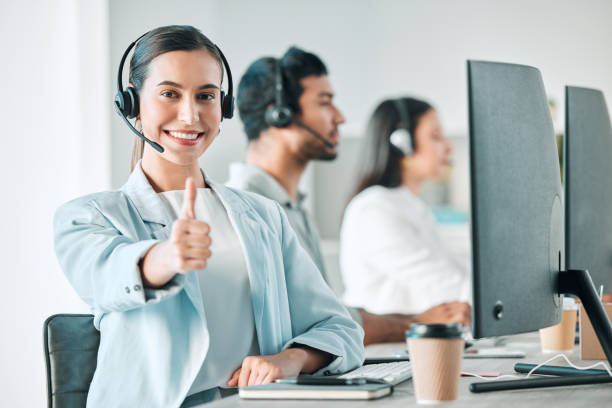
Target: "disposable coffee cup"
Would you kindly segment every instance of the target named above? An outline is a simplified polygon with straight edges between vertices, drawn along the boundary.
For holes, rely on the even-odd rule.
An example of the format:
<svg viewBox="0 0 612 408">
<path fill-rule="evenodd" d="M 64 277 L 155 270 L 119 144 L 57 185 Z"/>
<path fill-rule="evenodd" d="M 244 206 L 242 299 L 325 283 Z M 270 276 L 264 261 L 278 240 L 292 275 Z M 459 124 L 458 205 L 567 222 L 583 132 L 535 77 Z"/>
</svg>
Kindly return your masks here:
<svg viewBox="0 0 612 408">
<path fill-rule="evenodd" d="M 406 331 L 407 344 L 412 364 L 413 382 L 417 404 L 438 404 L 444 402 L 452 401 L 457 399 L 461 365 L 464 346 L 464 340 L 462 336 L 462 326 L 458 324 L 434 324 L 428 325 L 412 324 L 410 330 Z"/>
<path fill-rule="evenodd" d="M 575 332 L 577 317 L 578 306 L 573 298 L 564 297 L 563 302 L 562 320 L 559 324 L 539 330 L 540 335 L 541 347 L 543 353 L 550 353 L 565 352 L 573 350 L 575 341 Z"/>
</svg>

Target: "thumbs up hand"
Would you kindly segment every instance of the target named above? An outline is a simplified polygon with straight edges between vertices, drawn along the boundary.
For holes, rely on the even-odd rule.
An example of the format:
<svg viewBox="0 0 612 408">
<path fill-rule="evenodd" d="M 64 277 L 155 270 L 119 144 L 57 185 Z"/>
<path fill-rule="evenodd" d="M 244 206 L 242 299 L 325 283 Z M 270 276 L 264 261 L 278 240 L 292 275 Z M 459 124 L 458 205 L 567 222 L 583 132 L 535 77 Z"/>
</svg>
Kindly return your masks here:
<svg viewBox="0 0 612 408">
<path fill-rule="evenodd" d="M 204 268 L 207 260 L 211 255 L 210 247 L 211 243 L 211 239 L 209 235 L 210 228 L 207 223 L 195 219 L 194 207 L 197 193 L 194 180 L 190 177 L 186 179 L 183 206 L 178 220 L 174 222 L 169 240 L 171 249 L 170 256 L 170 266 L 173 271 L 180 273 L 187 273 L 191 271 Z"/>
<path fill-rule="evenodd" d="M 141 275 L 145 284 L 154 287 L 158 287 L 164 285 L 177 273 L 185 274 L 198 269 L 206 268 L 207 260 L 211 255 L 210 247 L 211 239 L 209 235 L 210 229 L 208 224 L 195 218 L 194 208 L 197 192 L 193 178 L 186 178 L 183 206 L 178 219 L 173 224 L 170 238 L 166 241 L 157 244 L 150 248 L 141 263 Z"/>
</svg>

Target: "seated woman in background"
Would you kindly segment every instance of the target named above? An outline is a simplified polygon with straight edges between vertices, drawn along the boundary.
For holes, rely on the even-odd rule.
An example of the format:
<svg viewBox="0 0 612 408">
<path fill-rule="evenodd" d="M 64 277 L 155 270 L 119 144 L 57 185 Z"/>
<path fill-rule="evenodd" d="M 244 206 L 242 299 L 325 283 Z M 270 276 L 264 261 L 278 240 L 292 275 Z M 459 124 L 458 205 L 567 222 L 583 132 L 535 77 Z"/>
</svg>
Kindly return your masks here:
<svg viewBox="0 0 612 408">
<path fill-rule="evenodd" d="M 436 111 L 425 102 L 410 97 L 383 101 L 375 110 L 368 124 L 363 158 L 360 162 L 361 173 L 355 194 L 345 210 L 340 237 L 340 265 L 346 288 L 344 299 L 346 305 L 365 308 L 376 313 L 397 313 L 416 314 L 441 303 L 469 300 L 469 277 L 465 261 L 458 259 L 445 246 L 437 232 L 433 212 L 419 196 L 425 181 L 442 178 L 449 163 L 451 147 L 443 133 Z"/>
<path fill-rule="evenodd" d="M 221 387 L 247 386 L 272 382 L 278 378 L 322 371 L 336 374 L 359 366 L 363 359 L 363 332 L 327 286 L 308 254 L 302 249 L 280 205 L 257 195 L 233 190 L 210 180 L 200 168 L 198 161 L 218 135 L 222 117 L 232 117 L 231 75 L 227 63 L 228 95 L 222 93 L 223 59 L 219 49 L 198 30 L 189 26 L 169 26 L 152 30 L 138 41 L 130 64 L 130 86 L 124 96 L 134 102 L 123 109 L 123 115 L 136 118 L 136 131 L 163 148 L 158 150 L 137 137 L 131 176 L 120 190 L 97 193 L 73 200 L 58 209 L 55 219 L 55 242 L 58 261 L 73 287 L 94 312 L 94 324 L 101 332 L 97 366 L 88 394 L 87 407 L 186 407 L 217 398 Z"/>
</svg>

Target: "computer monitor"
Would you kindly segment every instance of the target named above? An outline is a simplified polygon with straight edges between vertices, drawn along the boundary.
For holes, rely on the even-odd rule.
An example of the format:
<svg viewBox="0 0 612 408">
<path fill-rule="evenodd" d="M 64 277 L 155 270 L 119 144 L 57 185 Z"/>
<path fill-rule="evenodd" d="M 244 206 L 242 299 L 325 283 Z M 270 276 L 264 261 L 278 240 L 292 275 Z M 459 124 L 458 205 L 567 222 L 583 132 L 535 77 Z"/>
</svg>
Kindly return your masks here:
<svg viewBox="0 0 612 408">
<path fill-rule="evenodd" d="M 540 72 L 536 68 L 520 65 L 468 60 L 469 121 L 470 125 L 469 142 L 471 190 L 471 219 L 473 274 L 473 334 L 475 338 L 527 332 L 559 323 L 561 316 L 561 303 L 556 284 L 559 272 L 564 268 L 563 194 L 553 125 Z"/>
<path fill-rule="evenodd" d="M 588 269 L 597 290 L 602 284 L 604 292 L 612 292 L 612 183 L 609 179 L 612 175 L 612 129 L 604 95 L 599 90 L 567 86 L 566 91 L 566 116 L 564 144 L 564 176 L 566 231 L 566 263 L 569 269 Z"/>
<path fill-rule="evenodd" d="M 559 162 L 550 112 L 541 75 L 536 68 L 520 65 L 468 60 L 469 133 L 473 275 L 473 334 L 475 338 L 532 331 L 559 323 L 561 309 L 560 294 L 573 294 L 581 299 L 608 360 L 612 363 L 612 328 L 587 270 L 566 270 L 564 264 L 565 241 L 563 195 L 561 184 Z M 610 381 L 609 377 L 580 375 L 554 378 L 475 383 L 469 388 L 474 392 L 553 386 L 561 386 Z"/>
</svg>

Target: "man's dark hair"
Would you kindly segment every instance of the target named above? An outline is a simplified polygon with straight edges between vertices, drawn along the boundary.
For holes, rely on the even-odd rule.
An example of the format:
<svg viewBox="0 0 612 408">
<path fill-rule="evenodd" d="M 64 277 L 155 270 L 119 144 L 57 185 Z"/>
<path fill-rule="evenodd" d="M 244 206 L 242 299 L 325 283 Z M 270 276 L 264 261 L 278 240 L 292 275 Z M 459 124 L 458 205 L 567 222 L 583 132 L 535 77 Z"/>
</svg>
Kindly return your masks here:
<svg viewBox="0 0 612 408">
<path fill-rule="evenodd" d="M 240 81 L 237 92 L 237 104 L 240 119 L 243 123 L 245 132 L 249 141 L 257 139 L 262 131 L 269 127 L 265 120 L 265 113 L 268 107 L 275 104 L 275 83 L 276 65 L 278 60 L 281 67 L 283 87 L 283 103 L 289 107 L 295 115 L 300 112 L 298 100 L 304 90 L 299 81 L 303 78 L 313 75 L 318 76 L 327 74 L 327 70 L 320 58 L 313 54 L 296 47 L 292 47 L 279 59 L 268 57 L 263 57 L 250 64 Z"/>
</svg>

